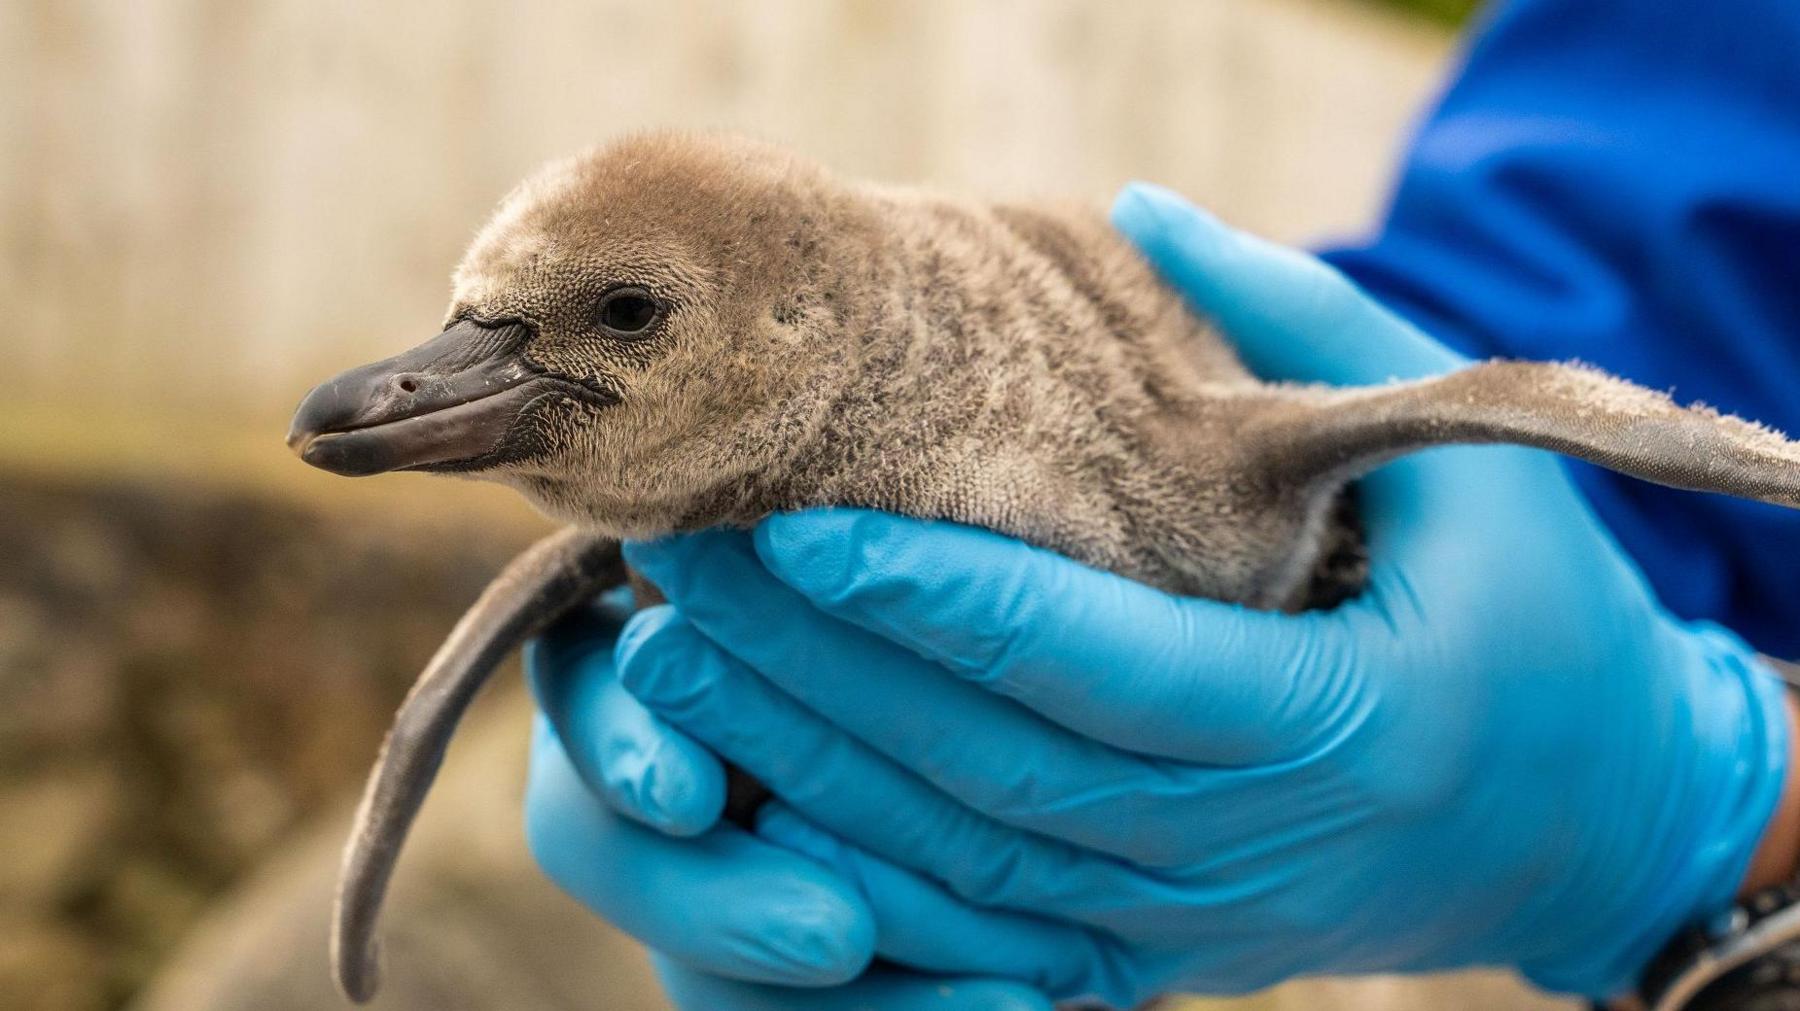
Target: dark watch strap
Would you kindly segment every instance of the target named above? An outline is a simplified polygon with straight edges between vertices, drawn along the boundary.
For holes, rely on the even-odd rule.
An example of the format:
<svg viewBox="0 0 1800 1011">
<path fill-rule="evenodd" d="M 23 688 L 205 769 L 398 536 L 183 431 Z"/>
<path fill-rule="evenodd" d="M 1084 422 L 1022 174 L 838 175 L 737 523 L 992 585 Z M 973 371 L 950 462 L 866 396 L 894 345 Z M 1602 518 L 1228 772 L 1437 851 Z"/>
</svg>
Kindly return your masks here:
<svg viewBox="0 0 1800 1011">
<path fill-rule="evenodd" d="M 1669 944 L 1647 969 L 1638 992 L 1649 1011 L 1742 1011 L 1753 1008 L 1763 1011 L 1800 1011 L 1800 885 L 1789 883 L 1760 891 L 1738 906 L 1714 930 L 1692 929 Z"/>
</svg>

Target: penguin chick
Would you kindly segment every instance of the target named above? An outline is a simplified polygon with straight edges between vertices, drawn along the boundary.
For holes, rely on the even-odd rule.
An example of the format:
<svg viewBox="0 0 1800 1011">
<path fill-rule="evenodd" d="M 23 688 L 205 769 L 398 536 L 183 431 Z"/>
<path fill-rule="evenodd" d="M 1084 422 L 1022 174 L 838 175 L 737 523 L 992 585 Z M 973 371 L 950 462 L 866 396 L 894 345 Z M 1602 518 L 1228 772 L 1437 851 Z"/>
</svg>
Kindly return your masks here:
<svg viewBox="0 0 1800 1011">
<path fill-rule="evenodd" d="M 347 854 L 334 935 L 334 965 L 346 994 L 364 1000 L 375 990 L 374 919 L 398 850 L 462 711 L 485 675 L 516 644 L 623 574 L 616 541 L 721 525 L 748 526 L 771 512 L 827 505 L 861 506 L 988 527 L 1167 591 L 1287 610 L 1342 598 L 1360 576 L 1341 557 L 1359 539 L 1343 503 L 1346 483 L 1396 455 L 1442 443 L 1508 442 L 1558 450 L 1650 481 L 1800 506 L 1800 445 L 1739 419 L 1677 407 L 1666 397 L 1576 365 L 1488 361 L 1430 380 L 1355 390 L 1260 383 L 1093 208 L 982 203 L 844 180 L 784 151 L 729 136 L 653 133 L 548 166 L 508 196 L 458 266 L 445 329 L 418 348 L 326 381 L 303 401 L 288 440 L 306 462 L 346 475 L 417 469 L 502 481 L 569 526 L 513 563 L 462 621 L 410 694 L 373 774 Z"/>
</svg>

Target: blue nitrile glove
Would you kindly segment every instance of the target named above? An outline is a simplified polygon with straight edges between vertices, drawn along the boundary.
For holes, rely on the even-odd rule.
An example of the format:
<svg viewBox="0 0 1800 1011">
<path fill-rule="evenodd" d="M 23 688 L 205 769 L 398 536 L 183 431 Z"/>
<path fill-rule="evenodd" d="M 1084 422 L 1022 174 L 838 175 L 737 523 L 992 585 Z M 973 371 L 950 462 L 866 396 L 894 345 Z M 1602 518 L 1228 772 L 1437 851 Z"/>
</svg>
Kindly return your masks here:
<svg viewBox="0 0 1800 1011">
<path fill-rule="evenodd" d="M 526 810 L 527 834 L 535 857 L 557 883 L 614 923 L 661 951 L 655 966 L 676 1006 L 699 1011 L 1050 1011 L 1050 1003 L 1032 988 L 1016 982 L 968 977 L 985 966 L 1016 976 L 1055 952 L 1037 947 L 979 957 L 934 956 L 932 946 L 880 946 L 893 957 L 937 962 L 946 975 L 928 977 L 889 969 L 865 970 L 876 951 L 877 916 L 865 891 L 887 909 L 939 918 L 955 937 L 984 933 L 1002 915 L 966 913 L 936 887 L 898 870 L 873 888 L 728 824 L 716 824 L 724 801 L 723 771 L 712 755 L 647 711 L 619 687 L 612 660 L 613 644 L 630 608 L 628 594 L 606 599 L 598 615 L 559 627 L 527 650 L 527 674 L 544 714 L 535 726 Z M 643 825 L 614 814 L 614 807 L 641 819 Z"/>
</svg>

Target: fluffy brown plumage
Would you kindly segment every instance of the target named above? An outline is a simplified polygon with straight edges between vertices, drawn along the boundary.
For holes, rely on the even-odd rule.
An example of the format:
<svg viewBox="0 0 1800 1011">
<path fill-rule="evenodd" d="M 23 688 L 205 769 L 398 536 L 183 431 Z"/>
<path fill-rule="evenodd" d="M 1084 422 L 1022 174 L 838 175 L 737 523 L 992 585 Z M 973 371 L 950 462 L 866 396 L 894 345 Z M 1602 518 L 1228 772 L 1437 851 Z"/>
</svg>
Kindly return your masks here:
<svg viewBox="0 0 1800 1011">
<path fill-rule="evenodd" d="M 1272 604 L 1288 603 L 1318 539 L 1298 516 L 1253 531 L 1262 510 L 1217 481 L 1249 402 L 1276 402 L 1092 208 L 995 207 L 918 192 L 848 183 L 781 151 L 726 138 L 655 134 L 551 167 L 511 195 L 459 267 L 451 317 L 532 319 L 538 332 L 528 355 L 545 369 L 590 378 L 621 395 L 602 422 L 573 403 L 533 419 L 550 451 L 484 473 L 517 486 L 551 515 L 620 538 L 726 523 L 748 524 L 774 510 L 829 503 L 862 505 L 986 525 L 1167 589 Z M 669 307 L 653 335 L 627 343 L 595 335 L 587 312 L 596 293 L 616 284 L 642 285 Z"/>
<path fill-rule="evenodd" d="M 747 525 L 775 510 L 852 504 L 981 525 L 1170 591 L 1282 609 L 1329 601 L 1357 578 L 1343 558 L 1356 537 L 1341 500 L 1346 482 L 1395 455 L 1442 442 L 1514 442 L 1567 452 L 1653 481 L 1800 505 L 1800 451 L 1778 435 L 1733 418 L 1678 408 L 1665 397 L 1578 366 L 1488 362 L 1439 379 L 1354 391 L 1260 383 L 1092 208 L 986 204 L 842 180 L 792 154 L 732 137 L 656 133 L 549 166 L 509 196 L 458 267 L 448 330 L 431 345 L 321 385 L 303 406 L 291 439 L 310 461 L 352 474 L 403 467 L 467 473 L 507 483 L 575 529 L 504 575 L 420 681 L 376 770 L 348 856 L 339 927 L 339 980 L 359 999 L 373 990 L 372 922 L 392 861 L 463 704 L 501 652 L 618 573 L 611 540 L 719 525 Z"/>
</svg>

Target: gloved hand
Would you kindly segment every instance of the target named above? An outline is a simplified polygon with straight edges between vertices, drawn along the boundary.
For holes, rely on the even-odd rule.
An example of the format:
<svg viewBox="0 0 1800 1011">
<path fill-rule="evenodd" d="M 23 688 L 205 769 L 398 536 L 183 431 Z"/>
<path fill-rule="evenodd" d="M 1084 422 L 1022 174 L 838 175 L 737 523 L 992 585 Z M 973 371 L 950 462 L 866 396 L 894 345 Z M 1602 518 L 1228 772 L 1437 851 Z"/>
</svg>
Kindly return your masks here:
<svg viewBox="0 0 1800 1011">
<path fill-rule="evenodd" d="M 1728 904 L 1783 785 L 1789 732 L 1780 688 L 1736 637 L 1669 617 L 1548 455 L 1487 447 L 1434 451 L 1390 465 L 1361 485 L 1373 566 L 1368 592 L 1334 611 L 1289 616 L 1170 596 L 986 532 L 847 509 L 771 518 L 753 533 L 715 532 L 632 546 L 627 555 L 673 602 L 634 617 L 618 648 L 618 684 L 598 658 L 556 666 L 550 712 L 584 782 L 637 820 L 690 831 L 717 817 L 713 787 L 678 790 L 656 784 L 713 782 L 715 749 L 781 795 L 760 823 L 753 858 L 717 849 L 706 874 L 595 850 L 619 846 L 604 833 L 571 826 L 539 858 L 569 890 L 684 962 L 739 977 L 738 936 L 620 916 L 661 893 L 727 881 L 772 937 L 784 920 L 765 891 L 779 880 L 825 882 L 851 916 L 805 921 L 847 944 L 872 923 L 875 949 L 919 970 L 1019 978 L 1056 1000 L 1089 994 L 1121 1007 L 1170 988 L 1239 993 L 1300 974 L 1507 965 L 1549 989 L 1603 997 L 1618 991 L 1677 928 Z M 1361 384 L 1440 371 L 1459 361 L 1311 258 L 1233 232 L 1161 192 L 1138 187 L 1121 198 L 1114 219 L 1268 377 Z M 533 824 L 611 818 L 572 788 L 530 801 Z M 781 865 L 766 840 L 812 856 L 808 869 Z M 783 981 L 822 984 L 833 974 L 813 965 Z"/>
<path fill-rule="evenodd" d="M 541 710 L 534 732 L 526 806 L 526 835 L 536 859 L 564 889 L 657 950 L 654 966 L 677 1007 L 704 1011 L 1050 1011 L 1049 1003 L 1030 987 L 1014 982 L 942 976 L 928 978 L 890 969 L 866 970 L 876 950 L 875 918 L 857 883 L 805 857 L 718 821 L 724 802 L 723 770 L 714 756 L 645 710 L 619 686 L 612 658 L 614 642 L 630 611 L 630 594 L 619 592 L 574 621 L 566 621 L 527 648 L 525 669 Z M 904 879 L 898 892 L 879 893 L 889 907 L 911 896 Z M 1020 970 L 1023 958 L 1001 967 Z M 978 922 L 960 929 L 980 932 Z"/>
</svg>

